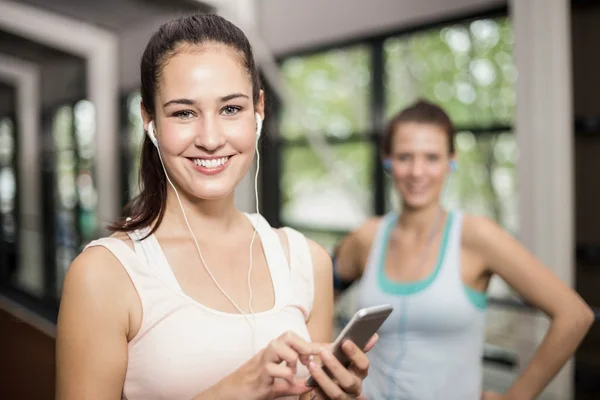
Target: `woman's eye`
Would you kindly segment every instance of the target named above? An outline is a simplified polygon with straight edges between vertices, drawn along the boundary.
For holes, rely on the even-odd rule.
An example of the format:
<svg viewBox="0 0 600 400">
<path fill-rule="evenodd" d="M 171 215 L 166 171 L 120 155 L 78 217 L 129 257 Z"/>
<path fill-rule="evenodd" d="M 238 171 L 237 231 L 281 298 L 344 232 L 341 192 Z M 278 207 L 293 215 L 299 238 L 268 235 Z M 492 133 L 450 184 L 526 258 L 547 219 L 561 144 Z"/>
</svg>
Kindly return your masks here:
<svg viewBox="0 0 600 400">
<path fill-rule="evenodd" d="M 175 113 L 173 114 L 177 117 L 183 119 L 188 119 L 192 117 L 193 117 L 193 113 L 191 111 L 187 110 L 183 110 Z"/>
<path fill-rule="evenodd" d="M 240 107 L 234 106 L 226 106 L 222 109 L 222 113 L 229 116 L 234 115 L 239 111 L 240 111 Z"/>
</svg>

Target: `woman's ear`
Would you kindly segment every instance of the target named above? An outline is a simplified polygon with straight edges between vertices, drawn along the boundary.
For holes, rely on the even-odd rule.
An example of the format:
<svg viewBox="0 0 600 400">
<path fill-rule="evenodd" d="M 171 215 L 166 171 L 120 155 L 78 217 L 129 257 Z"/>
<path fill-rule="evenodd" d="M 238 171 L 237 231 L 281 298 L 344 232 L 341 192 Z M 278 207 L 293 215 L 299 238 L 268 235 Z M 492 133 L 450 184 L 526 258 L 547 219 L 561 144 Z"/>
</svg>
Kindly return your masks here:
<svg viewBox="0 0 600 400">
<path fill-rule="evenodd" d="M 153 119 L 152 115 L 148 112 L 143 102 L 144 101 L 140 101 L 140 110 L 143 121 L 144 130 L 148 131 L 148 125 Z"/>
<path fill-rule="evenodd" d="M 264 96 L 264 92 L 261 88 L 259 95 L 259 98 L 257 103 L 255 106 L 255 112 L 257 112 L 261 117 L 263 121 L 265 117 L 264 101 L 265 102 Z"/>
</svg>

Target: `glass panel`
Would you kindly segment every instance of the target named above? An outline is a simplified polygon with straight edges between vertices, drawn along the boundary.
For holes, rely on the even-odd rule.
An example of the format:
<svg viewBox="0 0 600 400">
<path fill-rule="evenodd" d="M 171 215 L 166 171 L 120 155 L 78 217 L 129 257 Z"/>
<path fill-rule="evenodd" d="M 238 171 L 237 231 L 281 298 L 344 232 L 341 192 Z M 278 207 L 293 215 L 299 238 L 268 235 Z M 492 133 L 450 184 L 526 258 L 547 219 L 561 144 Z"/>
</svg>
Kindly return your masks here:
<svg viewBox="0 0 600 400">
<path fill-rule="evenodd" d="M 14 134 L 13 125 L 11 120 L 7 118 L 0 120 L 0 166 L 5 166 L 11 164 L 14 158 L 15 147 L 14 142 Z"/>
<path fill-rule="evenodd" d="M 130 165 L 128 172 L 128 183 L 130 200 L 139 193 L 139 171 L 141 159 L 141 150 L 144 137 L 144 131 L 143 122 L 140 109 L 141 95 L 138 91 L 129 96 L 127 101 L 128 113 L 128 144 Z"/>
<path fill-rule="evenodd" d="M 97 212 L 97 194 L 94 183 L 93 173 L 95 146 L 95 132 L 96 128 L 95 115 L 95 108 L 93 104 L 85 99 L 76 104 L 74 108 L 75 124 L 75 136 L 77 140 L 78 162 L 76 185 L 77 196 L 79 202 L 78 225 L 82 240 L 81 247 L 85 246 L 90 241 L 96 238 L 98 229 Z"/>
<path fill-rule="evenodd" d="M 55 203 L 56 209 L 56 261 L 57 289 L 60 294 L 65 273 L 78 251 L 80 240 L 77 225 L 77 210 L 78 202 L 76 177 L 78 162 L 77 151 L 74 134 L 74 121 L 73 108 L 69 106 L 63 106 L 58 109 L 54 116 L 52 133 L 55 145 L 54 149 L 56 166 L 56 199 Z M 81 135 L 85 137 L 85 133 Z"/>
<path fill-rule="evenodd" d="M 472 41 L 472 59 L 469 65 L 469 70 L 477 98 L 473 104 L 471 110 L 472 123 L 483 125 L 497 123 L 512 124 L 513 120 L 515 103 L 515 84 L 517 75 L 513 54 L 514 43 L 512 26 L 507 18 L 495 20 L 487 19 L 472 22 L 469 26 L 469 30 Z"/>
<path fill-rule="evenodd" d="M 357 133 L 361 134 L 368 130 L 370 123 L 369 107 L 371 74 L 370 67 L 370 52 L 367 46 L 360 45 L 349 48 L 336 49 L 308 56 L 289 58 L 282 63 L 281 70 L 290 95 L 290 103 L 285 105 L 282 116 L 281 132 L 283 136 L 290 139 L 301 137 L 308 131 L 340 138 L 344 138 Z"/>
<path fill-rule="evenodd" d="M 516 140 L 512 133 L 474 135 L 470 132 L 460 132 L 456 137 L 459 165 L 458 170 L 450 177 L 444 199 L 445 203 L 451 208 L 459 207 L 474 214 L 484 215 L 497 221 L 515 235 L 518 229 L 518 205 L 516 177 L 516 166 L 518 155 Z"/>
<path fill-rule="evenodd" d="M 351 230 L 373 213 L 371 179 L 374 159 L 373 148 L 370 142 L 338 144 L 333 146 L 336 169 L 348 175 L 344 177 L 327 173 L 324 165 L 318 161 L 316 154 L 307 146 L 284 147 L 282 151 L 283 168 L 282 173 L 282 220 L 293 226 L 308 227 L 315 230 Z"/>
<path fill-rule="evenodd" d="M 14 209 L 15 204 L 14 204 L 16 193 L 16 184 L 14 172 L 12 167 L 5 167 L 0 169 L 0 213 L 5 214 L 11 213 Z"/>
<path fill-rule="evenodd" d="M 9 118 L 0 119 L 0 222 L 0 239 L 5 242 L 10 243 L 15 243 L 17 238 L 16 225 L 16 203 L 17 185 L 15 171 L 16 165 L 14 127 L 12 120 Z"/>
<path fill-rule="evenodd" d="M 500 18 L 475 21 L 386 40 L 384 45 L 386 98 L 386 117 L 390 117 L 420 97 L 428 99 L 442 106 L 449 114 L 457 126 L 475 126 L 497 124 L 511 124 L 513 120 L 515 100 L 514 85 L 516 74 L 513 57 L 513 42 L 512 27 L 508 18 Z"/>
<path fill-rule="evenodd" d="M 16 187 L 15 175 L 12 167 L 5 167 L 0 169 L 0 215 L 3 221 L 2 232 L 2 238 L 8 242 L 15 242 L 15 228 L 14 224 L 15 220 L 14 216 L 15 209 Z"/>
<path fill-rule="evenodd" d="M 518 156 L 518 151 L 514 134 L 510 133 L 474 135 L 470 132 L 459 132 L 456 138 L 458 169 L 450 175 L 442 199 L 443 204 L 450 209 L 460 208 L 469 213 L 487 216 L 497 221 L 511 233 L 516 234 L 518 227 L 518 207 L 516 167 Z M 394 206 L 399 208 L 396 193 L 389 177 L 387 181 L 388 209 Z"/>
</svg>

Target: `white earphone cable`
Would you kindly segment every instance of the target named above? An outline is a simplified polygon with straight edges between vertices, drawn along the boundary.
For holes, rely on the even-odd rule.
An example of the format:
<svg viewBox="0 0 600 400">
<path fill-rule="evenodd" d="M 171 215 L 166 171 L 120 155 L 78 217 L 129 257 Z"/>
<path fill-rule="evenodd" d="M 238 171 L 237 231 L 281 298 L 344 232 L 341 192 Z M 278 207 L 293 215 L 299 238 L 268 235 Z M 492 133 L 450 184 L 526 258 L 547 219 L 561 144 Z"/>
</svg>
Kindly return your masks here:
<svg viewBox="0 0 600 400">
<path fill-rule="evenodd" d="M 233 300 L 224 290 L 213 275 L 204 259 L 198 242 L 189 223 L 185 210 L 177 190 L 171 180 L 166 170 L 156 136 L 154 131 L 152 132 L 156 139 L 155 143 L 161 164 L 167 180 L 174 191 L 181 209 L 184 220 L 191 234 L 201 260 L 206 270 L 214 283 L 221 292 L 244 317 L 250 326 L 252 333 L 252 341 L 255 354 L 256 352 L 255 329 L 255 317 L 251 306 L 252 296 L 252 291 L 250 282 L 250 278 L 253 262 L 253 257 L 252 250 L 258 227 L 259 219 L 258 210 L 259 212 L 257 187 L 260 157 L 258 149 L 258 143 L 259 135 L 257 135 L 256 140 L 257 166 L 255 177 L 255 197 L 257 214 L 256 217 L 257 219 L 252 238 L 250 248 L 250 263 L 247 280 L 249 289 L 249 308 L 252 315 L 254 324 L 251 323 L 247 315 Z M 149 128 L 150 129 L 154 128 L 152 124 Z"/>
<path fill-rule="evenodd" d="M 259 208 L 258 191 L 258 180 L 260 164 L 260 153 L 258 147 L 258 141 L 261 135 L 256 135 L 255 151 L 257 156 L 255 177 L 254 182 L 255 201 L 256 209 L 256 223 L 250 247 L 250 264 L 248 274 L 249 302 L 248 305 L 254 320 L 255 317 L 252 308 L 252 297 L 253 295 L 250 281 L 253 264 L 253 256 L 252 252 L 253 248 L 253 244 L 257 233 L 258 225 L 260 222 Z"/>
</svg>

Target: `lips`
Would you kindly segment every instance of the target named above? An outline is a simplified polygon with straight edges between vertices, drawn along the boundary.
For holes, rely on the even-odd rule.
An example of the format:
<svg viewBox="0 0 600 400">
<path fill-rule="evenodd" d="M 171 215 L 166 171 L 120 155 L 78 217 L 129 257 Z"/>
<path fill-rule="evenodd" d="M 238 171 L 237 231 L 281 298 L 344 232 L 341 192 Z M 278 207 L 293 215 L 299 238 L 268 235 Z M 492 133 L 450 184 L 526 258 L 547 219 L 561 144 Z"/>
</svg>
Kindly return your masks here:
<svg viewBox="0 0 600 400">
<path fill-rule="evenodd" d="M 187 159 L 195 170 L 205 175 L 216 175 L 220 173 L 226 169 L 230 165 L 230 161 L 234 156 L 224 156 L 222 157 L 198 158 L 187 158 Z"/>
</svg>

